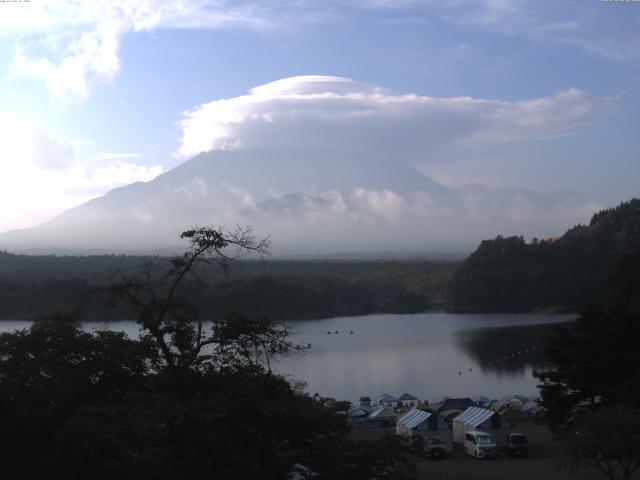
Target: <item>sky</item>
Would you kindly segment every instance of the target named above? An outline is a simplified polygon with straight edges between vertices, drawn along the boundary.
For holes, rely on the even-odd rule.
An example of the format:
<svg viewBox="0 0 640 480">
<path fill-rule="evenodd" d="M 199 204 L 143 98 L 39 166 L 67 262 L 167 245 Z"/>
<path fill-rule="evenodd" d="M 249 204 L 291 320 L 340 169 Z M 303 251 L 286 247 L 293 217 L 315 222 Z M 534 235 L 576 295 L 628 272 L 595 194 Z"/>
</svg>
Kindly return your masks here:
<svg viewBox="0 0 640 480">
<path fill-rule="evenodd" d="M 611 206 L 640 194 L 640 2 L 589 0 L 453 0 L 441 3 L 431 0 L 301 0 L 223 1 L 188 0 L 33 1 L 0 3 L 0 232 L 37 225 L 66 210 L 123 185 L 152 179 L 199 153 L 214 150 L 269 150 L 284 148 L 338 149 L 342 152 L 383 152 L 395 161 L 409 164 L 447 188 L 475 184 L 493 188 L 525 189 L 535 192 L 577 192 L 588 206 L 566 220 L 581 219 L 595 208 Z M 371 198 L 387 198 L 395 192 L 384 191 Z"/>
</svg>

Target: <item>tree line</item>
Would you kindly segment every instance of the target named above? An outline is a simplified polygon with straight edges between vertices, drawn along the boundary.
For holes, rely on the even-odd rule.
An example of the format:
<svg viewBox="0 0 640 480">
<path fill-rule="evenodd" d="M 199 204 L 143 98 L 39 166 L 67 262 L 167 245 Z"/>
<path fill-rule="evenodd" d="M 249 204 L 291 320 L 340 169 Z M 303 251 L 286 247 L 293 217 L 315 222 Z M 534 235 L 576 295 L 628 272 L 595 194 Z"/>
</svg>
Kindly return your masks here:
<svg viewBox="0 0 640 480">
<path fill-rule="evenodd" d="M 537 310 L 578 311 L 585 306 L 603 301 L 606 294 L 607 280 L 618 261 L 632 250 L 640 239 L 640 199 L 634 199 L 617 207 L 596 213 L 587 226 L 579 225 L 572 228 L 559 238 L 527 242 L 521 237 L 506 237 L 498 236 L 492 240 L 485 240 L 456 270 L 448 287 L 448 304 L 453 311 L 526 311 Z"/>
<path fill-rule="evenodd" d="M 243 259 L 227 272 L 206 270 L 198 271 L 200 284 L 195 288 L 196 279 L 187 279 L 181 286 L 184 295 L 190 302 L 210 315 L 222 315 L 235 312 L 259 313 L 280 319 L 302 319 L 344 315 L 354 315 L 380 312 L 407 313 L 443 308 L 446 300 L 446 286 L 456 264 L 448 262 L 416 261 L 412 262 L 298 261 L 269 260 L 261 261 Z M 107 312 L 103 308 L 104 300 L 96 289 L 115 275 L 133 273 L 140 264 L 153 264 L 158 268 L 169 267 L 169 257 L 89 256 L 85 257 L 27 256 L 0 252 L 0 319 L 32 319 L 41 317 L 51 311 L 69 310 L 81 306 L 84 320 L 97 320 L 130 318 L 132 312 L 129 306 L 121 306 L 120 310 Z"/>
</svg>

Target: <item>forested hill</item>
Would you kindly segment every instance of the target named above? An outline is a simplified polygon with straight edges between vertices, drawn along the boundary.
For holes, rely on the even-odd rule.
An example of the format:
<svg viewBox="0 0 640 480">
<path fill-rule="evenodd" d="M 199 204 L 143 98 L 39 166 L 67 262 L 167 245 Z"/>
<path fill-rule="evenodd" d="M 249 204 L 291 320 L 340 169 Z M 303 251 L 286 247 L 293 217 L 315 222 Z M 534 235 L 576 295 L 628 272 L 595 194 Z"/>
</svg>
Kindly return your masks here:
<svg viewBox="0 0 640 480">
<path fill-rule="evenodd" d="M 384 312 L 403 313 L 445 308 L 447 285 L 457 263 L 420 261 L 405 262 L 327 261 L 245 261 L 233 263 L 226 275 L 217 267 L 198 272 L 205 285 L 187 282 L 181 296 L 200 310 L 205 319 L 232 312 L 267 314 L 275 318 L 299 319 Z M 0 319 L 34 319 L 53 311 L 66 311 L 82 305 L 83 319 L 129 318 L 130 312 L 124 311 L 106 312 L 104 298 L 91 292 L 94 287 L 107 284 L 109 279 L 138 272 L 145 263 L 153 262 L 160 272 L 168 266 L 169 259 L 165 257 L 120 256 L 112 255 L 88 256 L 38 256 L 16 255 L 0 252 Z"/>
<path fill-rule="evenodd" d="M 588 226 L 580 225 L 573 227 L 560 237 L 546 240 L 534 240 L 527 244 L 521 236 L 506 238 L 499 236 L 492 240 L 483 241 L 475 252 L 462 263 L 455 273 L 449 286 L 448 301 L 453 311 L 518 311 L 541 310 L 576 311 L 586 305 L 597 303 L 603 299 L 611 270 L 628 256 L 632 259 L 640 244 L 640 199 L 633 199 L 614 208 L 595 213 Z"/>
</svg>

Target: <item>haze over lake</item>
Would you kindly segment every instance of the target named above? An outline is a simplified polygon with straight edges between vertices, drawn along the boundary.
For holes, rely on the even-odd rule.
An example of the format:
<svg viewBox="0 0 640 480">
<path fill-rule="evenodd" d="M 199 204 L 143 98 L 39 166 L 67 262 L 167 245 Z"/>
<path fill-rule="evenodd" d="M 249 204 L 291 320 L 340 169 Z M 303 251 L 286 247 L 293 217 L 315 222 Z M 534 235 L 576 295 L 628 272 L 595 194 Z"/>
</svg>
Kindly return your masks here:
<svg viewBox="0 0 640 480">
<path fill-rule="evenodd" d="M 509 394 L 535 395 L 538 381 L 532 376 L 534 371 L 547 366 L 544 348 L 546 340 L 556 325 L 574 320 L 576 315 L 519 314 L 469 314 L 421 313 L 415 314 L 353 316 L 290 322 L 296 343 L 312 345 L 307 351 L 293 354 L 277 363 L 274 368 L 292 381 L 305 380 L 309 393 L 355 401 L 361 396 L 376 397 L 384 392 L 397 396 L 407 391 L 422 399 L 432 399 L 441 395 L 458 396 L 484 395 L 496 399 Z M 130 336 L 137 336 L 138 328 L 134 321 L 108 323 L 110 329 L 126 331 Z M 0 321 L 0 332 L 27 327 L 31 322 Z M 104 328 L 107 324 L 100 322 L 86 322 L 85 327 L 89 330 Z"/>
</svg>

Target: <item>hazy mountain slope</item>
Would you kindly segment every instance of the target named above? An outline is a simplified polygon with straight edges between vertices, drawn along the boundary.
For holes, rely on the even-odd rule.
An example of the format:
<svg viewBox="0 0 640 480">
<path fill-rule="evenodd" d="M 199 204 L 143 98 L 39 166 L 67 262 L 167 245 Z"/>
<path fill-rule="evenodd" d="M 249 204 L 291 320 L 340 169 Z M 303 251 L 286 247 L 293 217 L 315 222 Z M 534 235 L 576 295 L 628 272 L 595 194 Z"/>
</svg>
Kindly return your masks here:
<svg viewBox="0 0 640 480">
<path fill-rule="evenodd" d="M 536 192 L 521 188 L 504 188 L 470 185 L 447 188 L 398 160 L 376 155 L 327 149 L 324 154 L 303 150 L 278 149 L 267 151 L 219 151 L 199 155 L 147 183 L 136 183 L 120 188 L 63 213 L 45 224 L 33 228 L 0 234 L 0 249 L 27 253 L 180 252 L 185 246 L 177 239 L 180 232 L 194 225 L 252 225 L 258 234 L 272 237 L 272 252 L 276 255 L 327 255 L 369 252 L 417 252 L 440 255 L 467 253 L 483 238 L 502 235 L 554 236 L 572 224 L 586 220 L 598 207 L 574 192 Z"/>
<path fill-rule="evenodd" d="M 419 191 L 443 203 L 450 201 L 451 194 L 449 190 L 408 166 L 370 157 L 364 157 L 347 162 L 338 154 L 327 156 L 304 152 L 279 151 L 268 153 L 238 152 L 216 152 L 199 155 L 147 183 L 136 183 L 112 190 L 103 196 L 67 211 L 46 223 L 34 228 L 0 234 L 0 248 L 22 251 L 75 251 L 94 252 L 123 250 L 127 251 L 175 248 L 177 234 L 187 227 L 196 224 L 245 224 L 256 219 L 262 202 L 294 202 L 306 198 L 317 198 L 316 208 L 329 201 L 313 195 L 347 198 L 355 191 L 390 191 L 407 196 Z M 354 207 L 346 199 L 343 205 Z M 269 228 L 264 234 L 274 234 Z"/>
</svg>

